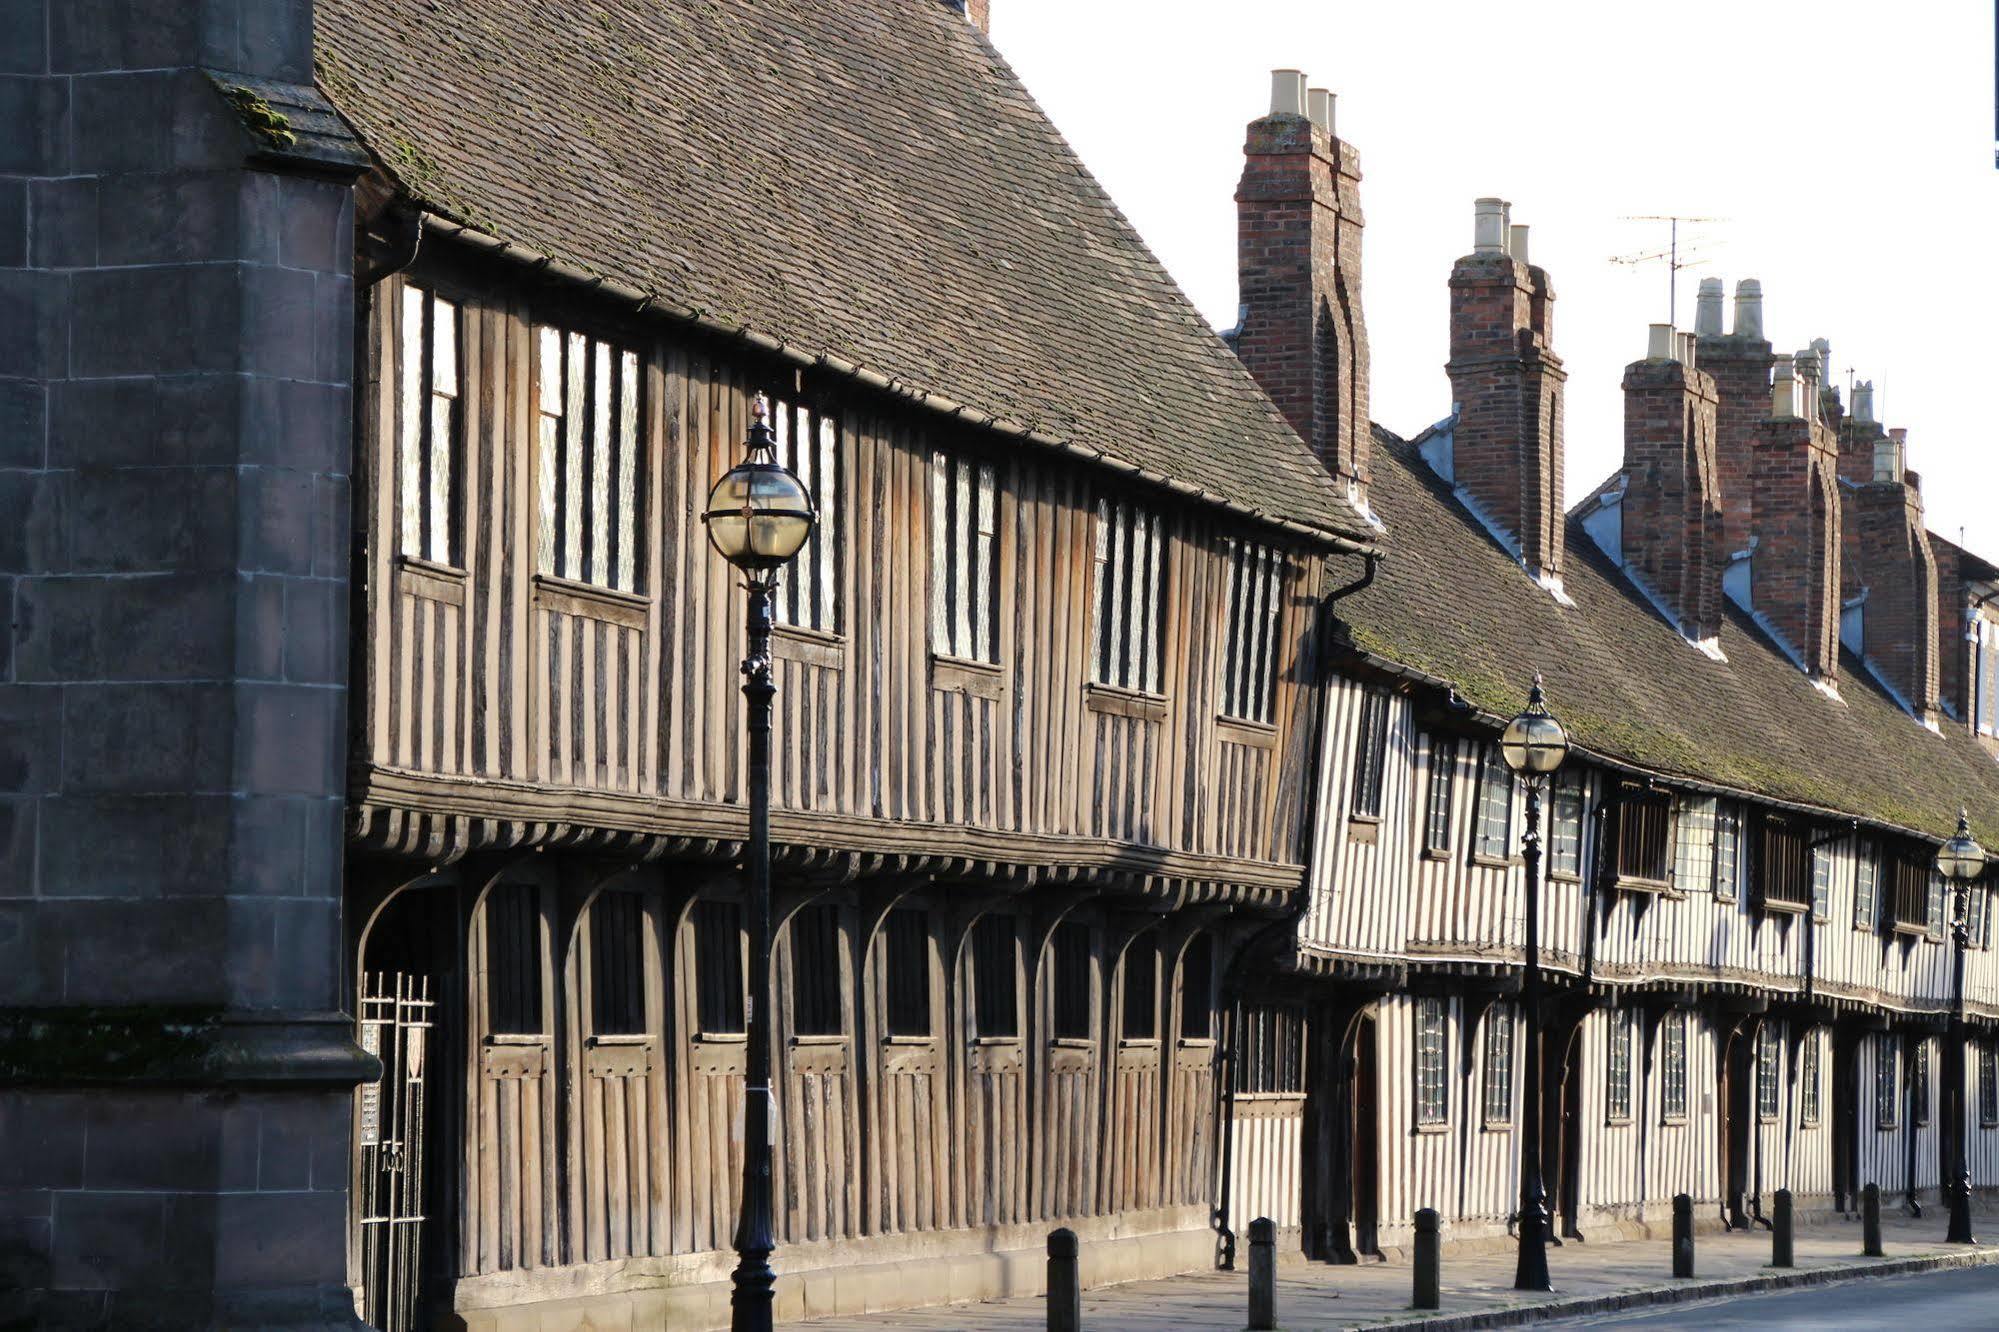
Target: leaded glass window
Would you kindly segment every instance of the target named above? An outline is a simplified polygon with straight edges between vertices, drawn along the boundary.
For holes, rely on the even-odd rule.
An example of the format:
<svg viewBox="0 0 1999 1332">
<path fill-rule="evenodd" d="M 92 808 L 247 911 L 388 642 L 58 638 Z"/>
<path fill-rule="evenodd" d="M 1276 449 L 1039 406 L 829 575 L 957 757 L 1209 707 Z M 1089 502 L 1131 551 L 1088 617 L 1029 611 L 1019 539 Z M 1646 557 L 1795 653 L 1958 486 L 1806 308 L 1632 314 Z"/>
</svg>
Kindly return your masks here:
<svg viewBox="0 0 1999 1332">
<path fill-rule="evenodd" d="M 1489 1124 L 1509 1124 L 1512 1119 L 1512 1093 L 1514 1030 L 1512 1009 L 1506 1004 L 1493 1004 L 1487 1011 L 1485 1019 L 1484 1082 L 1483 1118 Z"/>
<path fill-rule="evenodd" d="M 1416 1116 L 1418 1125 L 1444 1124 L 1448 1119 L 1448 1085 L 1446 1011 L 1444 998 L 1439 997 L 1422 997 L 1417 1001 L 1416 1024 Z"/>
<path fill-rule="evenodd" d="M 1626 1123 L 1632 1118 L 1632 1091 L 1634 1010 L 1609 1011 L 1609 1043 L 1607 1065 L 1606 1114 L 1611 1123 Z"/>
<path fill-rule="evenodd" d="M 1687 1056 L 1687 1013 L 1677 1010 L 1667 1014 L 1662 1021 L 1661 1035 L 1662 1053 L 1662 1114 L 1668 1121 L 1684 1120 L 1688 1115 Z"/>
<path fill-rule="evenodd" d="M 1581 776 L 1572 770 L 1557 774 L 1552 786 L 1548 868 L 1550 873 L 1580 876 L 1582 864 L 1582 829 L 1584 814 L 1584 790 Z"/>
<path fill-rule="evenodd" d="M 1501 757 L 1497 745 L 1486 748 L 1482 762 L 1478 796 L 1475 850 L 1481 856 L 1504 859 L 1512 853 L 1511 813 L 1514 778 Z"/>
<path fill-rule="evenodd" d="M 1690 893 L 1704 893 L 1713 891 L 1716 865 L 1716 799 L 1705 796 L 1685 796 L 1680 801 L 1675 842 L 1674 884 L 1679 891 Z"/>
<path fill-rule="evenodd" d="M 1756 1088 L 1758 1118 L 1764 1122 L 1775 1122 L 1778 1116 L 1781 1098 L 1782 1050 L 1776 1023 L 1765 1021 L 1758 1027 Z"/>
<path fill-rule="evenodd" d="M 1442 736 L 1433 738 L 1430 750 L 1428 778 L 1428 799 L 1425 828 L 1425 848 L 1434 851 L 1445 851 L 1451 846 L 1451 807 L 1456 765 L 1456 747 L 1454 742 Z"/>
</svg>

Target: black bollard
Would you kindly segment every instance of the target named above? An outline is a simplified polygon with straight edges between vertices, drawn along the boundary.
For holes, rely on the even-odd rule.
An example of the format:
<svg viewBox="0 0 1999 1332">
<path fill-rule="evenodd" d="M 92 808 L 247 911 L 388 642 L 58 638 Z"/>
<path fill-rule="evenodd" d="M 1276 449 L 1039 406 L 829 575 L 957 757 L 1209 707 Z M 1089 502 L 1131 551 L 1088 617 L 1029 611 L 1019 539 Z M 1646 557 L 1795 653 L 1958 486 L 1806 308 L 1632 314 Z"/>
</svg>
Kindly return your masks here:
<svg viewBox="0 0 1999 1332">
<path fill-rule="evenodd" d="M 1440 1261 L 1439 1214 L 1434 1208 L 1422 1208 L 1415 1215 L 1413 1286 L 1412 1306 L 1418 1309 L 1437 1309 L 1441 1307 L 1440 1290 Z"/>
<path fill-rule="evenodd" d="M 1870 1257 L 1880 1257 L 1884 1255 L 1882 1240 L 1880 1188 L 1876 1183 L 1868 1183 L 1863 1190 L 1863 1255 Z"/>
<path fill-rule="evenodd" d="M 1672 1273 L 1675 1278 L 1692 1278 L 1695 1274 L 1693 1223 L 1693 1201 L 1687 1193 L 1676 1194 L 1673 1201 L 1672 1238 Z"/>
<path fill-rule="evenodd" d="M 1793 1195 L 1789 1189 L 1776 1190 L 1772 1231 L 1773 1241 L 1772 1267 L 1785 1268 L 1794 1267 L 1794 1238 Z"/>
<path fill-rule="evenodd" d="M 1047 1332 L 1080 1332 L 1079 1242 L 1075 1233 L 1066 1227 L 1051 1231 L 1048 1237 L 1046 1320 Z"/>
<path fill-rule="evenodd" d="M 1271 1219 L 1259 1217 L 1250 1222 L 1248 1230 L 1250 1248 L 1248 1275 L 1248 1328 L 1255 1332 L 1277 1328 L 1275 1305 L 1275 1227 Z"/>
</svg>

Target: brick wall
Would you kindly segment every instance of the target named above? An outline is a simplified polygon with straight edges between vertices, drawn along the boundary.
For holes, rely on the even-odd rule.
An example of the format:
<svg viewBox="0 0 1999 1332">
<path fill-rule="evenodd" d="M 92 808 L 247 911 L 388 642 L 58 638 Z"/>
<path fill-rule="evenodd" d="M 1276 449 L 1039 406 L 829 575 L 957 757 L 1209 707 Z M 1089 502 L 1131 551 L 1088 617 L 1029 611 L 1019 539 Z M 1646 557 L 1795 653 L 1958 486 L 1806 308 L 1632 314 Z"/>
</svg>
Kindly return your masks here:
<svg viewBox="0 0 1999 1332">
<path fill-rule="evenodd" d="M 1298 115 L 1272 115 L 1250 123 L 1245 149 L 1245 165 L 1238 191 L 1240 301 L 1245 311 L 1235 347 L 1244 364 L 1294 427 L 1337 477 L 1363 488 L 1368 480 L 1370 442 L 1369 359 L 1361 290 L 1362 218 L 1359 199 L 1360 168 L 1357 150 Z"/>
<path fill-rule="evenodd" d="M 1920 490 L 1905 482 L 1872 482 L 1846 489 L 1845 529 L 1852 534 L 1847 543 L 1848 581 L 1858 583 L 1867 593 L 1862 622 L 1864 655 L 1919 715 L 1932 718 L 1939 693 L 1938 630 L 1939 571 L 1926 531 Z"/>
<path fill-rule="evenodd" d="M 1474 253 L 1456 261 L 1450 281 L 1450 374 L 1458 416 L 1453 439 L 1454 479 L 1492 520 L 1517 541 L 1523 561 L 1537 576 L 1560 577 L 1565 547 L 1562 422 L 1564 370 L 1552 350 L 1551 321 L 1554 292 L 1545 272 L 1502 253 Z"/>
<path fill-rule="evenodd" d="M 11 0 L 0 11 L 0 401 L 0 480 L 9 519 L 0 538 L 0 716 L 0 1114 L 0 1324 L 44 1326 L 354 1326 L 343 1250 L 350 1088 L 366 1067 L 339 1012 L 352 334 L 352 209 L 344 181 L 248 168 L 257 146 L 203 68 L 304 86 L 313 81 L 310 0 Z"/>
<path fill-rule="evenodd" d="M 1758 421 L 1749 464 L 1749 486 L 1752 502 L 1751 526 L 1757 540 L 1751 578 L 1753 606 L 1799 656 L 1814 679 L 1837 679 L 1840 615 L 1841 504 L 1837 481 L 1838 451 L 1831 431 L 1814 419 L 1790 417 Z M 1724 469 L 1724 495 L 1730 482 Z"/>
<path fill-rule="evenodd" d="M 1666 604 L 1688 638 L 1707 639 L 1718 633 L 1721 606 L 1722 514 L 1716 458 L 1716 398 L 1713 378 L 1676 360 L 1650 359 L 1630 364 L 1624 376 L 1626 492 L 1622 507 L 1623 559 Z"/>
</svg>

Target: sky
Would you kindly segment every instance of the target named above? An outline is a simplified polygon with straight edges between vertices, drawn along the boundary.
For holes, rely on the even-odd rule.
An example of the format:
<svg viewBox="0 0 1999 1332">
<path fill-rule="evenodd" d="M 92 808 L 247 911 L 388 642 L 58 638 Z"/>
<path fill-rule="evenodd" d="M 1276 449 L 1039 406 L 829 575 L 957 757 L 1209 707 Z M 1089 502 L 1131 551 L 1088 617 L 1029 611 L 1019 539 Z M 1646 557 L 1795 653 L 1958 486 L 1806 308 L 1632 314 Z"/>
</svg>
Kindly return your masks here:
<svg viewBox="0 0 1999 1332">
<path fill-rule="evenodd" d="M 1762 0 L 1644 6 L 1547 0 L 1475 4 L 1451 0 L 1237 0 L 1221 5 L 1132 0 L 993 0 L 992 39 L 1212 325 L 1236 322 L 1235 193 L 1246 123 L 1268 110 L 1270 70 L 1296 67 L 1337 95 L 1337 131 L 1361 153 L 1365 300 L 1376 421 L 1405 436 L 1448 414 L 1446 281 L 1453 261 L 1471 249 L 1474 198 L 1508 198 L 1555 290 L 1554 348 L 1566 363 L 1567 492 L 1573 502 L 1617 467 L 1622 447 L 1622 367 L 1645 354 L 1647 324 L 1667 321 L 1667 265 L 1611 261 L 1665 249 L 1668 224 L 1623 219 L 1664 213 L 1721 220 L 1683 224 L 1678 325 L 1690 328 L 1698 279 L 1758 277 L 1765 293 L 1765 326 L 1777 352 L 1829 338 L 1836 382 L 1873 380 L 1880 420 L 1909 428 L 1909 466 L 1922 474 L 1929 527 L 1999 559 L 1999 431 L 1992 408 L 1999 340 L 1999 170 L 1994 170 L 1994 8 L 1982 0 L 1791 4 Z"/>
</svg>

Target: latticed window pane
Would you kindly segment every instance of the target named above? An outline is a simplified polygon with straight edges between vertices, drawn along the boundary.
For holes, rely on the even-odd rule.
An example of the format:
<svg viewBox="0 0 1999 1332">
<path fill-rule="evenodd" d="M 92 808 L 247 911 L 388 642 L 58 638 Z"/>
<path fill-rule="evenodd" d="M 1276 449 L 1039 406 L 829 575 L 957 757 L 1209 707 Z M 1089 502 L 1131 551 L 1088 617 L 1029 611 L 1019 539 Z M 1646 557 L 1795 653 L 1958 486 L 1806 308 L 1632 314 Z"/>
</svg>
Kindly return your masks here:
<svg viewBox="0 0 1999 1332">
<path fill-rule="evenodd" d="M 1093 620 L 1092 679 L 1098 683 L 1151 693 L 1161 692 L 1163 675 L 1162 652 L 1164 597 L 1162 589 L 1164 532 L 1159 518 L 1131 504 L 1098 499 L 1097 510 Z"/>
<path fill-rule="evenodd" d="M 462 455 L 458 342 L 459 312 L 455 304 L 413 285 L 403 288 L 400 341 L 396 372 L 400 389 L 397 420 L 398 552 L 403 555 L 448 565 L 460 564 L 456 490 Z"/>
<path fill-rule="evenodd" d="M 1092 1035 L 1093 946 L 1089 926 L 1071 920 L 1058 926 L 1053 940 L 1054 1036 L 1059 1039 L 1085 1039 Z"/>
<path fill-rule="evenodd" d="M 841 1034 L 845 1028 L 841 999 L 841 932 L 838 907 L 827 905 L 804 907 L 793 916 L 789 928 L 793 1027 L 796 1034 L 804 1036 Z"/>
<path fill-rule="evenodd" d="M 1447 1043 L 1445 1001 L 1439 997 L 1422 997 L 1417 1004 L 1416 1080 L 1417 1122 L 1421 1125 L 1446 1123 L 1448 1118 Z"/>
<path fill-rule="evenodd" d="M 1425 835 L 1425 848 L 1435 851 L 1446 851 L 1451 846 L 1451 806 L 1456 766 L 1456 747 L 1454 742 L 1443 736 L 1434 737 L 1430 750 Z"/>
<path fill-rule="evenodd" d="M 1766 815 L 1760 820 L 1760 837 L 1755 866 L 1761 902 L 1803 907 L 1810 904 L 1811 882 L 1809 860 L 1804 830 L 1779 817 Z"/>
<path fill-rule="evenodd" d="M 1607 1118 L 1613 1122 L 1626 1122 L 1632 1117 L 1632 1054 L 1634 1013 L 1630 1010 L 1616 1010 L 1609 1013 L 1609 1043 L 1607 1064 L 1606 1109 Z"/>
<path fill-rule="evenodd" d="M 638 355 L 578 332 L 542 327 L 537 331 L 536 572 L 627 592 L 642 591 L 642 445 L 640 431 Z"/>
<path fill-rule="evenodd" d="M 991 914 L 980 918 L 974 927 L 972 937 L 973 992 L 975 1033 L 980 1037 L 1011 1038 L 1019 1035 L 1017 992 L 1016 925 L 1014 916 Z"/>
<path fill-rule="evenodd" d="M 1669 793 L 1645 790 L 1628 785 L 1622 790 L 1617 808 L 1617 872 L 1620 877 L 1658 884 L 1666 883 L 1669 872 L 1669 828 L 1671 821 L 1671 797 Z"/>
<path fill-rule="evenodd" d="M 1512 1118 L 1512 1101 L 1514 1029 L 1512 1009 L 1506 1004 L 1494 1004 L 1486 1012 L 1486 1035 L 1484 1055 L 1483 1117 L 1488 1124 L 1510 1123 Z"/>
<path fill-rule="evenodd" d="M 1684 1120 L 1688 1114 L 1687 1062 L 1687 1014 L 1683 1011 L 1675 1011 L 1666 1015 L 1662 1023 L 1662 1115 L 1669 1120 Z"/>
<path fill-rule="evenodd" d="M 1919 1127 L 1927 1125 L 1931 1118 L 1930 1099 L 1930 1042 L 1924 1038 L 1915 1043 L 1911 1072 L 1912 1092 L 1915 1125 Z"/>
<path fill-rule="evenodd" d="M 1584 814 L 1584 793 L 1580 774 L 1565 772 L 1556 776 L 1552 790 L 1549 849 L 1549 868 L 1552 873 L 1580 876 L 1582 861 L 1582 829 Z"/>
<path fill-rule="evenodd" d="M 1514 779 L 1495 746 L 1487 748 L 1483 757 L 1479 784 L 1475 849 L 1480 855 L 1498 858 L 1510 857 L 1512 845 L 1510 820 Z"/>
<path fill-rule="evenodd" d="M 1229 538 L 1225 543 L 1228 565 L 1227 615 L 1224 642 L 1223 714 L 1262 723 L 1271 719 L 1278 656 L 1284 555 L 1270 547 Z"/>
<path fill-rule="evenodd" d="M 1995 1061 L 1995 1052 L 1992 1044 L 1980 1042 L 1977 1052 L 1979 1117 L 1982 1126 L 1999 1125 L 1999 1061 Z"/>
<path fill-rule="evenodd" d="M 796 475 L 812 500 L 817 516 L 813 532 L 785 572 L 775 599 L 774 615 L 778 623 L 832 633 L 841 630 L 840 584 L 844 517 L 844 490 L 835 414 L 771 395 L 771 415 L 778 459 Z"/>
<path fill-rule="evenodd" d="M 1156 939 L 1148 935 L 1130 944 L 1126 951 L 1123 967 L 1122 1037 L 1129 1040 L 1148 1040 L 1156 1038 L 1158 997 L 1157 976 L 1158 949 Z"/>
<path fill-rule="evenodd" d="M 1673 879 L 1676 887 L 1683 892 L 1711 892 L 1714 886 L 1716 801 L 1712 797 L 1686 796 L 1681 799 L 1678 812 Z"/>
<path fill-rule="evenodd" d="M 931 551 L 931 650 L 947 657 L 998 663 L 997 500 L 995 467 L 937 451 L 932 454 Z"/>
<path fill-rule="evenodd" d="M 1781 1069 L 1781 1045 L 1776 1025 L 1766 1021 L 1759 1026 L 1757 1041 L 1757 1076 L 1756 1083 L 1758 1116 L 1763 1121 L 1774 1122 L 1779 1114 Z"/>
<path fill-rule="evenodd" d="M 1301 1093 L 1304 1089 L 1303 1009 L 1288 1005 L 1244 1005 L 1236 1065 L 1236 1091 L 1244 1093 Z"/>
<path fill-rule="evenodd" d="M 1933 940 L 1941 940 L 1944 936 L 1947 918 L 1946 907 L 1946 886 L 1942 875 L 1932 868 L 1928 878 L 1926 933 Z"/>
<path fill-rule="evenodd" d="M 1355 743 L 1355 761 L 1351 812 L 1364 817 L 1379 817 L 1381 813 L 1388 735 L 1389 707 L 1386 692 L 1369 689 L 1364 691 Z"/>
<path fill-rule="evenodd" d="M 1829 847 L 1821 846 L 1812 849 L 1812 894 L 1813 914 L 1815 921 L 1828 919 L 1829 912 L 1832 866 L 1832 855 Z"/>
<path fill-rule="evenodd" d="M 1873 929 L 1878 921 L 1879 903 L 1878 897 L 1879 875 L 1879 862 L 1874 848 L 1871 844 L 1859 843 L 1856 848 L 1855 928 Z"/>
<path fill-rule="evenodd" d="M 1820 1062 L 1821 1034 L 1816 1028 L 1806 1033 L 1801 1046 L 1799 1077 L 1800 1116 L 1804 1125 L 1813 1126 L 1819 1123 L 1821 1115 Z"/>
<path fill-rule="evenodd" d="M 1881 1034 L 1874 1038 L 1876 1059 L 1875 1094 L 1876 1124 L 1878 1128 L 1894 1128 L 1899 1120 L 1899 1047 L 1894 1036 Z"/>
<path fill-rule="evenodd" d="M 1717 804 L 1715 819 L 1715 865 L 1713 887 L 1717 901 L 1736 901 L 1740 875 L 1741 813 L 1739 805 L 1723 802 Z"/>
</svg>

